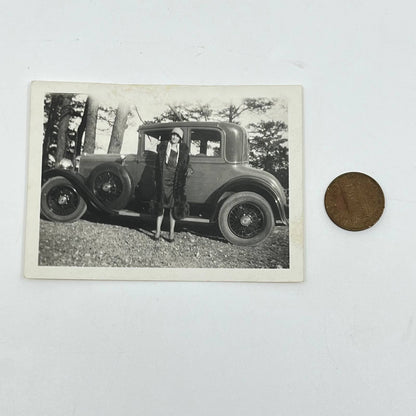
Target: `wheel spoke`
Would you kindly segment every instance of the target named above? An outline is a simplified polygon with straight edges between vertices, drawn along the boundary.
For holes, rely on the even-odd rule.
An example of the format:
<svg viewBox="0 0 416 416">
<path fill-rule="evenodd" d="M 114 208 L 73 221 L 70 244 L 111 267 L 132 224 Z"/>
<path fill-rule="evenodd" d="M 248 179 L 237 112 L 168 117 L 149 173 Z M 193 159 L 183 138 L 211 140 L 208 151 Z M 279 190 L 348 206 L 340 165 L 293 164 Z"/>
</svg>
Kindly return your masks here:
<svg viewBox="0 0 416 416">
<path fill-rule="evenodd" d="M 264 229 L 265 225 L 265 219 L 264 214 L 260 207 L 252 203 L 245 203 L 243 204 L 238 204 L 231 209 L 228 216 L 228 223 L 231 231 L 238 237 L 246 239 L 254 237 Z"/>
<path fill-rule="evenodd" d="M 123 185 L 119 177 L 111 172 L 107 171 L 98 175 L 95 180 L 93 188 L 94 193 L 101 201 L 106 202 L 110 202 L 116 200 L 121 194 L 123 190 Z"/>
<path fill-rule="evenodd" d="M 62 216 L 70 215 L 76 210 L 79 204 L 79 199 L 78 195 L 74 189 L 66 185 L 58 186 L 53 188 L 48 192 L 47 197 L 47 202 L 48 206 L 53 213 Z"/>
</svg>

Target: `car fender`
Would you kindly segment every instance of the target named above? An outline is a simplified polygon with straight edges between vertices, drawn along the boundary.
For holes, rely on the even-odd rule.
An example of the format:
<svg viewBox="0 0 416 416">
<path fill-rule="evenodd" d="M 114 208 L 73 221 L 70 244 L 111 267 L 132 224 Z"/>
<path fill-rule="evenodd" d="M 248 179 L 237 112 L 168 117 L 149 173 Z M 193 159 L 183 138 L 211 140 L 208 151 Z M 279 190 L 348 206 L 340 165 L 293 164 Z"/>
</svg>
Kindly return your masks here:
<svg viewBox="0 0 416 416">
<path fill-rule="evenodd" d="M 231 179 L 219 188 L 208 198 L 207 202 L 210 206 L 215 207 L 212 211 L 211 221 L 216 221 L 221 205 L 230 194 L 237 192 L 249 191 L 257 193 L 264 197 L 269 203 L 273 211 L 275 219 L 279 219 L 287 225 L 289 223 L 285 213 L 285 207 L 284 198 L 277 189 L 275 190 L 271 188 L 267 181 L 261 178 L 256 178 L 245 176 Z"/>
<path fill-rule="evenodd" d="M 70 182 L 85 201 L 88 205 L 89 208 L 92 208 L 100 212 L 103 212 L 109 215 L 118 215 L 117 211 L 107 208 L 91 191 L 88 187 L 83 177 L 79 174 L 68 170 L 58 169 L 57 168 L 48 170 L 43 173 L 42 178 L 43 183 L 49 179 L 53 177 L 58 177 L 58 176 L 66 178 Z"/>
</svg>

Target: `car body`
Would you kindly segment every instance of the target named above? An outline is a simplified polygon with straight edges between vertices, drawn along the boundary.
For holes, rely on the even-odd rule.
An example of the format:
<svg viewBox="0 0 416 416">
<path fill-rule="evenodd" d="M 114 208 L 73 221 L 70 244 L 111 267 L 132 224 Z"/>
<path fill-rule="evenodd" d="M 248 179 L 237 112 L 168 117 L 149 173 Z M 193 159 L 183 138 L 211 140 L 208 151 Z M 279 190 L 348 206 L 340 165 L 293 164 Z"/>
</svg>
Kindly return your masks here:
<svg viewBox="0 0 416 416">
<path fill-rule="evenodd" d="M 115 154 L 81 156 L 77 172 L 61 169 L 53 169 L 45 172 L 41 200 L 42 215 L 53 221 L 69 222 L 77 220 L 84 214 L 87 206 L 107 215 L 128 215 L 144 217 L 150 213 L 150 204 L 155 192 L 155 169 L 157 144 L 162 140 L 168 140 L 173 127 L 180 127 L 184 132 L 184 142 L 190 147 L 190 168 L 186 183 L 186 193 L 190 208 L 190 216 L 183 220 L 188 221 L 218 223 L 220 229 L 225 238 L 234 244 L 243 245 L 254 245 L 264 240 L 271 232 L 277 221 L 287 224 L 287 208 L 284 190 L 276 178 L 267 172 L 249 166 L 249 142 L 246 130 L 237 124 L 222 122 L 179 122 L 171 123 L 145 124 L 139 128 L 138 150 L 136 154 L 123 155 Z"/>
</svg>

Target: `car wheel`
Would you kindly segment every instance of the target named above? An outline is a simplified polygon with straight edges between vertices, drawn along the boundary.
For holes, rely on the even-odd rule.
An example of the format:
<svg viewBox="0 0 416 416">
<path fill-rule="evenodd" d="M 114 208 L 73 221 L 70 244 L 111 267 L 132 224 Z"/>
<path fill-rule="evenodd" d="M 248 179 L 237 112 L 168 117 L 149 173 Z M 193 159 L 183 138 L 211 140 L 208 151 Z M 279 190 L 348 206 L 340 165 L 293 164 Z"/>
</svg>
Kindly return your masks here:
<svg viewBox="0 0 416 416">
<path fill-rule="evenodd" d="M 121 166 L 115 163 L 103 163 L 95 168 L 91 173 L 88 179 L 88 186 L 97 198 L 108 208 L 117 210 L 125 207 L 130 199 L 132 188 L 132 181 L 127 171 Z"/>
<path fill-rule="evenodd" d="M 83 216 L 86 211 L 87 207 L 85 200 L 81 197 L 73 185 L 66 179 L 62 177 L 53 177 L 46 182 L 42 187 L 41 194 L 41 213 L 48 220 L 60 222 L 74 222 Z"/>
<path fill-rule="evenodd" d="M 269 236 L 274 227 L 274 216 L 271 208 L 268 202 L 261 196 L 252 192 L 240 192 L 232 195 L 225 200 L 220 210 L 218 219 L 219 227 L 224 237 L 233 244 L 243 246 L 252 246 L 261 242 Z"/>
</svg>

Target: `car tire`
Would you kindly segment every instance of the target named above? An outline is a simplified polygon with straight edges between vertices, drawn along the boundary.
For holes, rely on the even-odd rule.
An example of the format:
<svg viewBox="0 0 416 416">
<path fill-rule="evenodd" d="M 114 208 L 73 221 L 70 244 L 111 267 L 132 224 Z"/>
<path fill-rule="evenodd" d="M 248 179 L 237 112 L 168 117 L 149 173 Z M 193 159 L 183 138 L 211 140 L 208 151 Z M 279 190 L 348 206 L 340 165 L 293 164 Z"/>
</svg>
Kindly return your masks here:
<svg viewBox="0 0 416 416">
<path fill-rule="evenodd" d="M 88 185 L 90 189 L 99 200 L 108 208 L 116 210 L 124 208 L 130 200 L 132 188 L 132 181 L 127 171 L 120 164 L 110 162 L 108 163 L 104 163 L 96 167 L 91 173 L 88 179 Z"/>
<path fill-rule="evenodd" d="M 232 195 L 225 200 L 219 212 L 218 221 L 219 227 L 222 234 L 230 243 L 241 246 L 254 246 L 265 240 L 270 234 L 274 227 L 274 217 L 273 212 L 268 202 L 261 196 L 253 192 L 240 192 Z"/>
<path fill-rule="evenodd" d="M 51 221 L 60 222 L 73 222 L 81 218 L 85 214 L 87 207 L 85 200 L 80 195 L 70 181 L 63 177 L 53 177 L 46 182 L 42 187 L 41 194 L 41 213 L 43 217 Z"/>
</svg>

